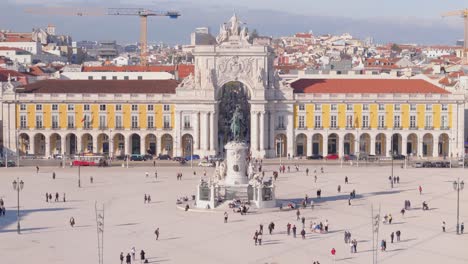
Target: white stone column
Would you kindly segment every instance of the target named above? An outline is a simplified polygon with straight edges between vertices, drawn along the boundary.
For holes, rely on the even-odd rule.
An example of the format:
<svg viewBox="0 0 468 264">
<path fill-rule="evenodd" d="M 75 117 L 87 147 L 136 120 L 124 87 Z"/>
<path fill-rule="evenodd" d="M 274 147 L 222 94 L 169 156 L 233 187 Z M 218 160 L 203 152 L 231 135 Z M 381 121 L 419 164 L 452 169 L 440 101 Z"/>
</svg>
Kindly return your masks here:
<svg viewBox="0 0 468 264">
<path fill-rule="evenodd" d="M 76 147 L 77 145 L 76 149 L 77 153 L 79 153 L 83 152 L 82 145 L 82 135 L 76 135 Z M 46 146 L 48 145 L 47 143 L 48 141 L 46 137 L 46 139 Z M 47 149 L 46 152 L 47 154 Z"/>
<path fill-rule="evenodd" d="M 434 135 L 433 135 L 432 152 L 432 157 L 438 157 L 438 136 L 436 139 Z M 456 153 L 453 153 L 454 157 L 456 157 Z"/>
<path fill-rule="evenodd" d="M 342 136 L 338 134 L 337 134 L 339 143 L 338 146 L 339 149 L 338 153 L 340 158 L 344 157 L 344 135 Z M 352 144 L 352 142 L 349 143 Z"/>
<path fill-rule="evenodd" d="M 216 112 L 211 112 L 210 115 L 210 149 L 213 153 L 213 155 L 216 155 L 217 153 L 216 149 L 217 137 L 217 127 L 216 116 Z"/>
<path fill-rule="evenodd" d="M 201 124 L 200 135 L 201 133 L 200 140 L 200 149 L 204 151 L 207 151 L 208 147 L 209 128 L 208 113 L 206 112 L 202 112 L 204 113 L 201 113 Z"/>
<path fill-rule="evenodd" d="M 401 152 L 402 152 L 401 154 L 406 156 L 407 154 L 407 137 L 406 137 L 402 135 L 402 148 Z"/>
<path fill-rule="evenodd" d="M 385 152 L 387 153 L 382 153 L 386 156 L 384 157 L 390 157 L 390 151 L 393 151 L 392 146 L 392 139 L 391 141 L 392 136 L 391 133 L 390 135 L 386 135 L 386 147 Z"/>
<path fill-rule="evenodd" d="M 250 130 L 251 138 L 251 143 L 250 141 L 251 146 L 251 150 L 253 155 L 255 155 L 258 150 L 258 112 L 256 111 L 251 111 L 251 132 Z"/>
<path fill-rule="evenodd" d="M 199 150 L 200 148 L 200 122 L 199 118 L 200 114 L 201 113 L 197 112 L 194 115 L 194 134 L 193 138 L 194 142 L 193 141 L 194 149 L 195 150 Z"/>
<path fill-rule="evenodd" d="M 180 111 L 176 111 L 174 116 L 175 116 L 173 132 L 174 138 L 173 155 L 176 156 L 180 156 L 182 155 L 181 146 L 182 145 L 181 138 L 181 132 L 182 128 L 181 124 L 182 116 L 182 112 Z"/>
<path fill-rule="evenodd" d="M 125 155 L 130 155 L 131 153 L 131 147 L 130 149 L 131 141 L 131 137 L 128 137 L 130 136 L 124 134 L 124 139 L 125 151 Z M 93 148 L 94 150 L 94 145 Z M 94 137 L 93 138 L 94 140 Z"/>
<path fill-rule="evenodd" d="M 61 142 L 60 140 L 61 146 L 61 150 L 60 154 L 66 155 L 67 154 L 66 149 L 66 137 L 65 135 L 61 135 Z"/>
<path fill-rule="evenodd" d="M 270 124 L 269 131 L 268 131 L 270 139 L 268 145 L 269 145 L 269 149 L 272 150 L 273 153 L 276 153 L 275 132 L 276 128 L 275 124 L 275 120 L 276 114 L 275 116 L 275 111 L 270 111 Z"/>
<path fill-rule="evenodd" d="M 146 138 L 144 136 L 140 135 L 140 153 L 141 155 L 145 155 L 146 153 Z"/>
<path fill-rule="evenodd" d="M 50 157 L 50 135 L 45 135 L 44 143 L 45 147 L 45 156 L 46 158 Z"/>
<path fill-rule="evenodd" d="M 287 154 L 289 154 L 291 158 L 295 154 L 294 147 L 295 138 L 294 135 L 294 123 L 293 121 L 294 117 L 292 112 L 287 115 Z"/>
<path fill-rule="evenodd" d="M 418 137 L 419 141 L 417 143 L 417 155 L 418 157 L 422 157 L 424 156 L 423 153 L 423 139 L 422 135 L 420 138 L 418 134 Z"/>
<path fill-rule="evenodd" d="M 376 150 L 375 152 L 376 139 L 375 136 L 370 136 L 370 153 L 368 154 L 373 155 L 375 155 Z"/>
<path fill-rule="evenodd" d="M 29 147 L 28 154 L 33 154 L 33 155 L 37 154 L 35 152 L 35 139 L 34 134 L 30 134 L 29 137 Z"/>
<path fill-rule="evenodd" d="M 95 136 L 94 135 L 92 139 L 93 143 L 93 153 L 97 153 L 99 149 L 98 148 L 98 135 Z"/>
<path fill-rule="evenodd" d="M 322 141 L 322 156 L 325 158 L 328 154 L 328 133 L 327 133 L 323 136 Z"/>
<path fill-rule="evenodd" d="M 162 136 L 156 136 L 156 146 L 155 155 L 158 156 L 161 154 L 162 140 Z"/>
<path fill-rule="evenodd" d="M 359 136 L 358 134 L 355 138 L 354 145 L 354 154 L 358 153 L 359 151 L 360 153 L 360 147 Z"/>
<path fill-rule="evenodd" d="M 307 156 L 311 156 L 313 154 L 312 149 L 313 151 L 312 144 L 313 146 L 312 141 L 312 134 L 308 134 L 307 136 L 305 145 L 306 149 L 306 154 Z"/>
<path fill-rule="evenodd" d="M 261 155 L 262 159 L 264 157 L 265 153 L 265 134 L 269 132 L 265 130 L 265 111 L 261 111 L 259 115 L 259 127 L 258 131 L 259 135 L 259 148 Z"/>
</svg>

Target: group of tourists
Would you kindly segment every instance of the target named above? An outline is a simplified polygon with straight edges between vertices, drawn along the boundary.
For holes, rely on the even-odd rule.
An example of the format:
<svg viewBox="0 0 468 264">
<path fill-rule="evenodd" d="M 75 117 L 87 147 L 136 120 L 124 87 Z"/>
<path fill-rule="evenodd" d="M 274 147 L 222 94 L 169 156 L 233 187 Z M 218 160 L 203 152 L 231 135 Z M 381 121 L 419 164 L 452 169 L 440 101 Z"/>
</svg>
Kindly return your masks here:
<svg viewBox="0 0 468 264">
<path fill-rule="evenodd" d="M 46 198 L 46 202 L 52 202 L 53 197 L 52 193 L 47 193 L 45 194 Z M 58 202 L 60 201 L 60 197 L 58 192 L 56 192 L 55 195 L 55 200 L 53 201 Z M 64 202 L 66 202 L 66 195 L 67 194 L 63 193 L 62 200 Z"/>
<path fill-rule="evenodd" d="M 149 195 L 145 194 L 144 195 L 144 203 L 151 203 L 151 196 L 148 194 Z"/>
<path fill-rule="evenodd" d="M 127 253 L 127 255 L 125 257 L 123 252 L 121 252 L 119 257 L 120 261 L 121 264 L 124 264 L 124 260 L 126 264 L 131 264 L 132 262 L 136 263 L 136 252 L 135 247 L 132 247 L 130 253 Z M 140 252 L 140 263 L 149 263 L 148 259 L 146 257 L 146 252 L 142 249 Z"/>
</svg>

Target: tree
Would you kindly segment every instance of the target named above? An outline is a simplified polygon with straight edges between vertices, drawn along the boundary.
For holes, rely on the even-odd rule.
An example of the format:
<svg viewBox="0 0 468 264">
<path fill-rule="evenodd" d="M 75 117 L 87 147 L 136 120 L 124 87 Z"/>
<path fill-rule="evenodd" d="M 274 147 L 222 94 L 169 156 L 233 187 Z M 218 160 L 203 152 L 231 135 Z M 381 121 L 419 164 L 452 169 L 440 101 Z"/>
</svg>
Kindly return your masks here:
<svg viewBox="0 0 468 264">
<path fill-rule="evenodd" d="M 254 28 L 250 34 L 250 39 L 253 39 L 259 37 L 259 34 L 257 30 L 255 29 Z"/>
<path fill-rule="evenodd" d="M 398 52 L 398 53 L 402 51 L 402 50 L 398 45 L 394 43 L 393 45 L 392 43 L 391 49 L 392 51 L 397 52 Z"/>
</svg>

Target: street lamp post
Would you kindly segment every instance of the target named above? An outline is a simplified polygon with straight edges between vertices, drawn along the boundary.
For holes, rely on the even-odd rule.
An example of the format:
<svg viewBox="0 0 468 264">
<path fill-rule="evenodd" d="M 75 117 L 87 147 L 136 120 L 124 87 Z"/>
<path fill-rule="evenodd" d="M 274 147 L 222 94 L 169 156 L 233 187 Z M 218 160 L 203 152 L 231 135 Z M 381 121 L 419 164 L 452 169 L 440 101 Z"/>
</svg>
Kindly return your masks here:
<svg viewBox="0 0 468 264">
<path fill-rule="evenodd" d="M 18 177 L 16 181 L 15 179 L 12 184 L 15 191 L 17 191 L 17 233 L 20 234 L 20 210 L 19 212 L 20 204 L 20 192 L 23 188 L 24 187 L 24 183 L 21 179 L 21 182 Z"/>
<path fill-rule="evenodd" d="M 453 187 L 456 192 L 457 190 L 457 218 L 456 233 L 459 234 L 460 234 L 459 214 L 459 199 L 460 191 L 464 189 L 464 182 L 462 181 L 458 178 L 456 182 L 455 180 L 453 183 Z"/>
</svg>

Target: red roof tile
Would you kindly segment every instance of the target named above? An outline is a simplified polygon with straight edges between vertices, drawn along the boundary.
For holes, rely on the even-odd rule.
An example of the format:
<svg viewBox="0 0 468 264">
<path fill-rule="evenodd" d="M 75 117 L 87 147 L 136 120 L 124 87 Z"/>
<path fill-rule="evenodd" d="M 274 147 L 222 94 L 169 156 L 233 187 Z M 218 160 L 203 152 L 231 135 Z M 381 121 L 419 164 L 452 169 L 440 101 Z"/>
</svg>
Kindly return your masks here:
<svg viewBox="0 0 468 264">
<path fill-rule="evenodd" d="M 422 93 L 424 94 L 429 93 L 448 94 L 449 92 L 426 81 L 422 80 L 392 79 L 301 79 L 292 83 L 291 86 L 294 90 L 295 93 L 404 93 Z"/>
<path fill-rule="evenodd" d="M 23 93 L 146 93 L 150 94 L 153 93 L 157 94 L 166 93 L 175 93 L 175 90 L 178 85 L 178 82 L 174 80 L 44 80 L 27 85 L 22 87 L 24 88 Z"/>
</svg>

